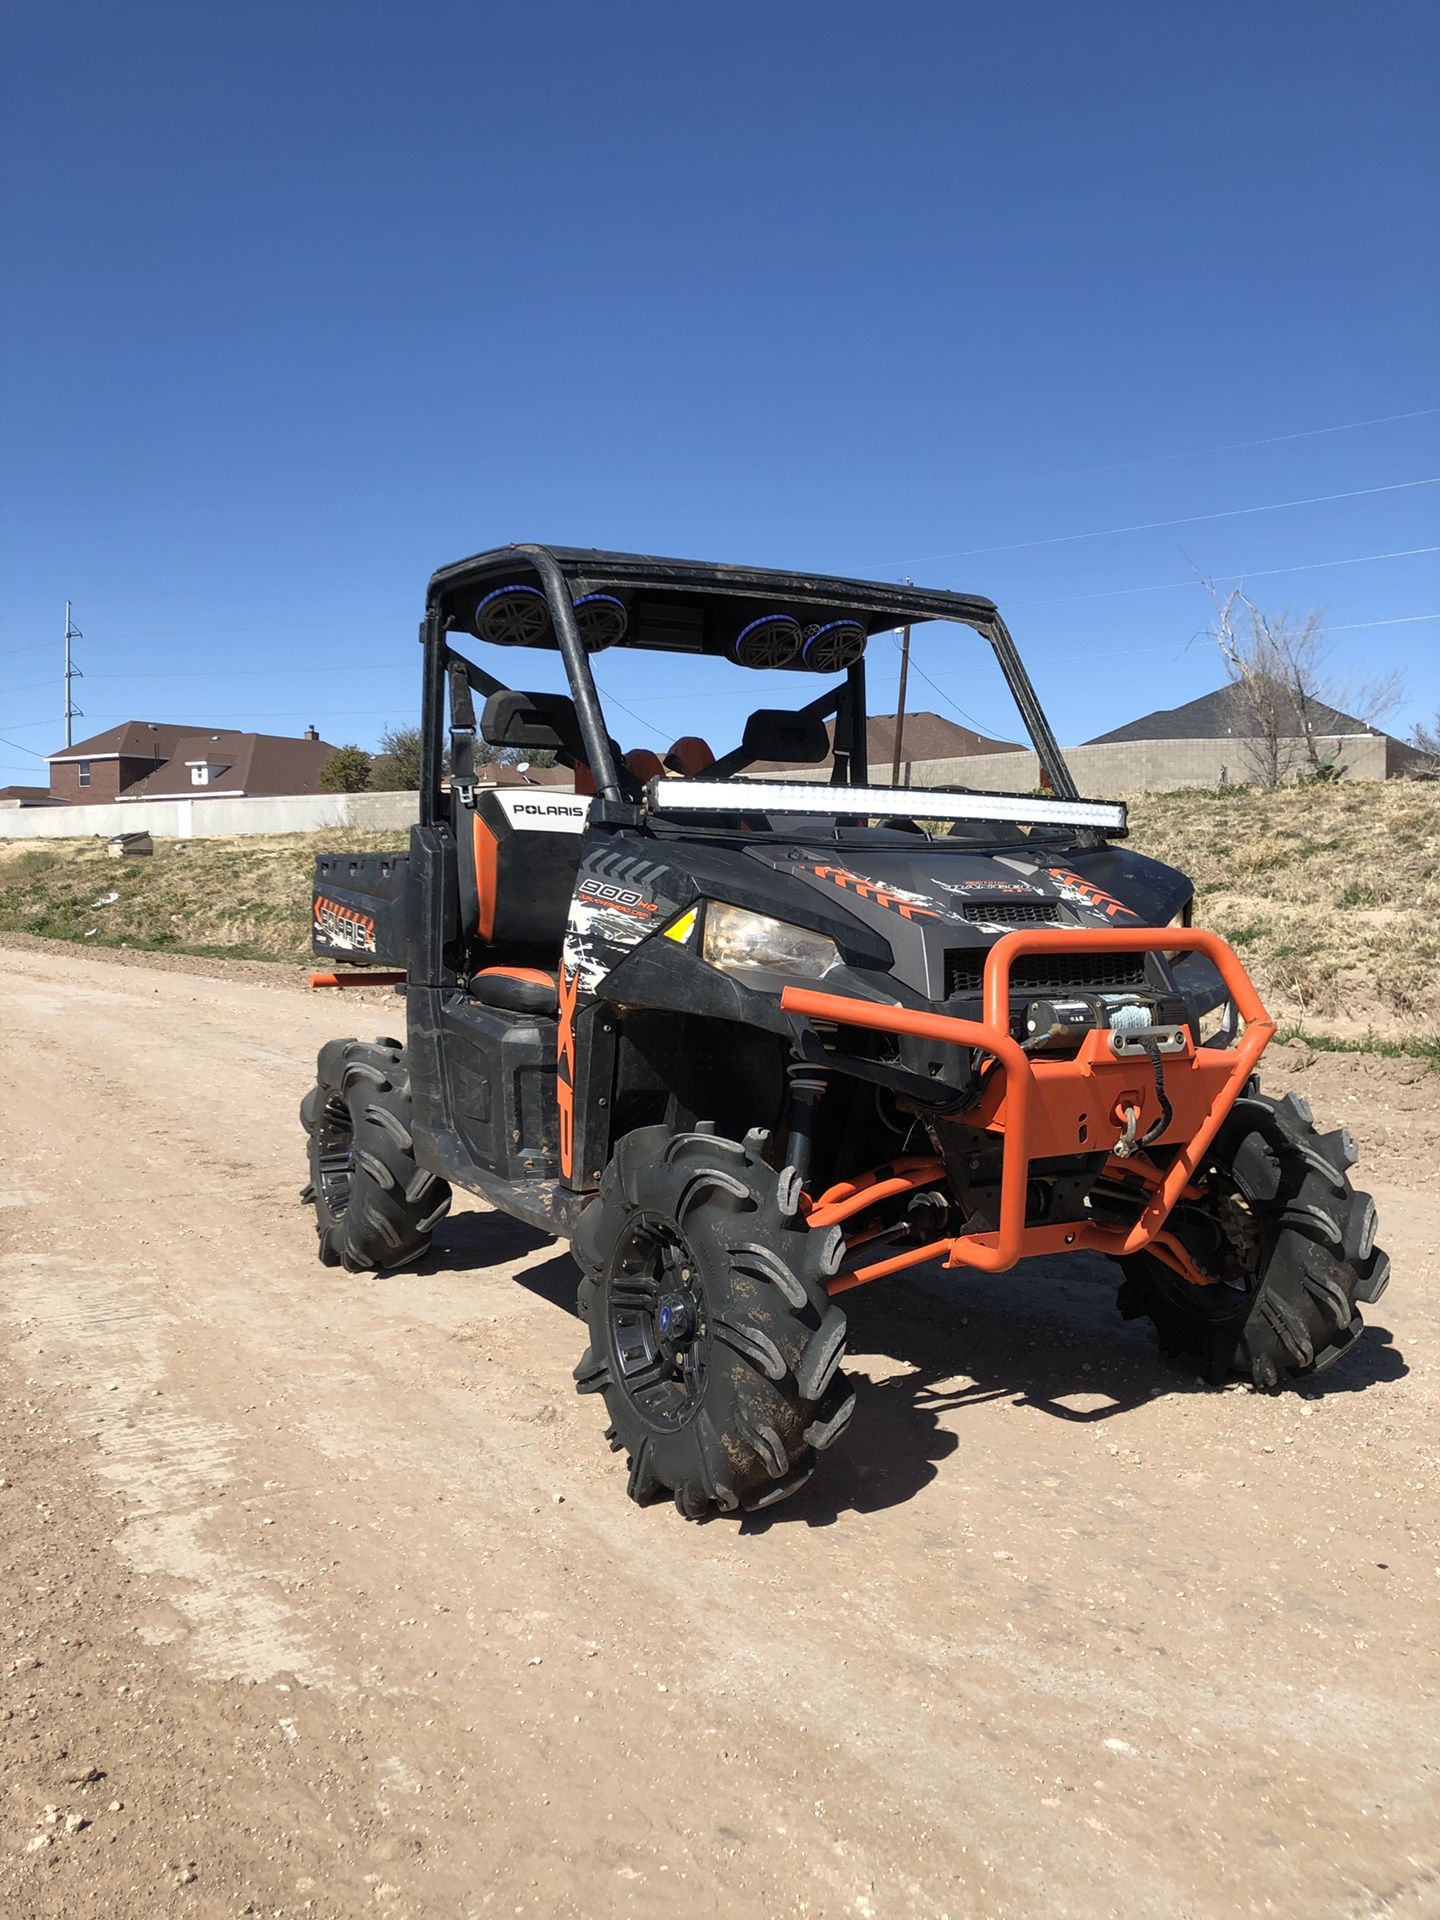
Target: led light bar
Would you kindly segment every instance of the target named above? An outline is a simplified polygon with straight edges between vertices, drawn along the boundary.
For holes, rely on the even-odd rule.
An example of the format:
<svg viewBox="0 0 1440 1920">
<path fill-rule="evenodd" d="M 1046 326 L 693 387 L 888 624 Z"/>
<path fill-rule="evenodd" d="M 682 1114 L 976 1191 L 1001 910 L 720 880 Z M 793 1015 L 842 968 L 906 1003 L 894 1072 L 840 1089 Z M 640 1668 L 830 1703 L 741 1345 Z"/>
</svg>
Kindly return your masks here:
<svg viewBox="0 0 1440 1920">
<path fill-rule="evenodd" d="M 999 820 L 1027 825 L 1082 825 L 1118 833 L 1127 831 L 1126 804 L 1085 800 L 1072 801 L 1001 793 L 947 794 L 907 788 L 851 787 L 785 782 L 719 781 L 656 779 L 648 784 L 650 809 L 660 812 L 701 811 L 826 814 L 862 818 L 901 814 L 914 818 L 954 820 Z"/>
</svg>

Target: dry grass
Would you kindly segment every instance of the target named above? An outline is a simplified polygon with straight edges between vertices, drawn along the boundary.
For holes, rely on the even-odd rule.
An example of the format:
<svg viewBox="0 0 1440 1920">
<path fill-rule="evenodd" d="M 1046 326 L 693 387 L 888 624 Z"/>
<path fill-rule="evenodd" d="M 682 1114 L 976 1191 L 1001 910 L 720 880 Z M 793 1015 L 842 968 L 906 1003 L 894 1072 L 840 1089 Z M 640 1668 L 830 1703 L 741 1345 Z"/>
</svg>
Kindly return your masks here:
<svg viewBox="0 0 1440 1920">
<path fill-rule="evenodd" d="M 1338 1039 L 1431 1040 L 1440 1036 L 1440 783 L 1340 784 L 1263 793 L 1243 789 L 1139 795 L 1130 802 L 1131 847 L 1177 865 L 1196 881 L 1196 923 L 1213 927 L 1235 946 L 1280 1021 Z"/>
<path fill-rule="evenodd" d="M 1179 866 L 1196 880 L 1196 921 L 1214 927 L 1236 946 L 1281 1022 L 1336 1041 L 1433 1042 L 1440 1036 L 1440 784 L 1355 784 L 1260 793 L 1242 789 L 1142 795 L 1131 801 L 1131 847 Z M 307 960 L 311 864 L 317 851 L 404 846 L 406 835 L 351 832 L 160 843 L 152 859 L 110 860 L 99 843 L 0 843 L 0 928 L 111 945 L 291 961 Z M 91 903 L 114 888 L 121 898 L 105 908 Z"/>
<path fill-rule="evenodd" d="M 152 857 L 111 859 L 100 842 L 0 842 L 0 929 L 113 946 L 219 955 L 234 958 L 303 961 L 309 958 L 311 872 L 316 852 L 404 847 L 409 835 L 352 829 L 313 834 L 158 842 Z M 103 907 L 93 904 L 112 890 L 120 897 Z"/>
</svg>

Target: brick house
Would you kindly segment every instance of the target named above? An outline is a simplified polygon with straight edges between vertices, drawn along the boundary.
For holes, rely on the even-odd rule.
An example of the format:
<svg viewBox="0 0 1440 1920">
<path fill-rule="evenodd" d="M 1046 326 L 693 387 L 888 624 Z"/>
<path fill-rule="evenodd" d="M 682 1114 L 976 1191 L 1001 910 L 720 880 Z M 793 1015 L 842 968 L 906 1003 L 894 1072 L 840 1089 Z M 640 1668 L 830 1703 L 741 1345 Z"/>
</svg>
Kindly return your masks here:
<svg viewBox="0 0 1440 1920">
<path fill-rule="evenodd" d="M 336 749 L 310 728 L 299 738 L 131 720 L 49 756 L 51 798 L 73 804 L 184 798 L 304 795 L 320 792 L 319 774 Z"/>
</svg>

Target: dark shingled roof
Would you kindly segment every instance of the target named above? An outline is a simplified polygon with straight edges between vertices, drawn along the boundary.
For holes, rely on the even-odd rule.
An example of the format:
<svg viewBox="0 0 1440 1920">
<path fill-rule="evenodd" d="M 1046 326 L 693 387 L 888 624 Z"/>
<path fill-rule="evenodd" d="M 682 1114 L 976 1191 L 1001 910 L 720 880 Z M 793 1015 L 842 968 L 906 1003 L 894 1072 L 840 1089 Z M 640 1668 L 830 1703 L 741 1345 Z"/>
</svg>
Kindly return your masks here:
<svg viewBox="0 0 1440 1920">
<path fill-rule="evenodd" d="M 61 761 L 103 757 L 113 754 L 162 762 L 170 757 L 181 737 L 201 730 L 192 726 L 173 723 L 150 723 L 132 720 L 117 725 L 87 739 L 61 749 L 48 758 Z"/>
<path fill-rule="evenodd" d="M 902 763 L 931 761 L 1018 750 L 1018 743 L 992 739 L 927 710 L 906 713 L 901 738 Z M 868 758 L 872 775 L 882 769 L 887 775 L 893 761 L 896 715 L 872 715 L 867 722 Z M 764 762 L 748 770 L 752 774 L 788 769 L 790 763 Z M 826 722 L 826 731 L 833 740 L 834 722 Z"/>
<path fill-rule="evenodd" d="M 286 796 L 319 793 L 319 774 L 337 749 L 325 741 L 222 730 L 186 733 L 178 739 L 168 761 L 154 773 L 124 789 L 121 797 L 130 800 L 205 796 L 207 790 L 222 794 L 241 793 L 250 796 Z M 191 763 L 208 763 L 218 769 L 208 787 L 193 785 Z"/>
<path fill-rule="evenodd" d="M 320 792 L 319 772 L 337 749 L 323 740 L 176 724 L 127 721 L 48 757 L 52 765 L 113 756 L 152 763 L 154 770 L 122 787 L 119 797 L 125 800 L 185 797 L 241 793 L 251 796 L 289 796 Z M 224 769 L 205 787 L 192 782 L 190 765 L 199 761 Z"/>
<path fill-rule="evenodd" d="M 1236 687 L 1228 685 L 1172 709 L 1159 710 L 1085 742 L 1090 745 L 1171 740 L 1221 739 L 1251 736 L 1256 729 L 1246 718 L 1242 695 Z M 1316 731 L 1322 735 L 1376 734 L 1381 730 L 1321 703 L 1310 702 Z M 1300 736 L 1298 717 L 1293 726 L 1286 729 L 1287 736 Z"/>
<path fill-rule="evenodd" d="M 929 711 L 906 713 L 901 736 L 902 760 L 907 761 L 925 761 L 1018 750 L 1019 743 L 993 739 Z M 873 715 L 867 722 L 868 755 L 872 765 L 890 762 L 893 757 L 896 715 Z M 833 734 L 833 722 L 828 730 Z"/>
</svg>

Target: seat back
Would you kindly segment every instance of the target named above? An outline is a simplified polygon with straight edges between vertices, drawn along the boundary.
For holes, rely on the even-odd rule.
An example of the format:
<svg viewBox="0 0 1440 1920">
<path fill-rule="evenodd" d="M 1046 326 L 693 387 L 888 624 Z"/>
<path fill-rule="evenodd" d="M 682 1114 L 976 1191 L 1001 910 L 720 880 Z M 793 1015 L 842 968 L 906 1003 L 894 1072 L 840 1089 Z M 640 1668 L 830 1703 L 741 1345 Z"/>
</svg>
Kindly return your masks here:
<svg viewBox="0 0 1440 1920">
<path fill-rule="evenodd" d="M 558 962 L 576 879 L 590 801 L 581 795 L 540 787 L 476 789 L 473 805 L 460 803 L 456 821 L 462 915 L 467 936 L 482 943 L 498 960 L 554 967 Z"/>
</svg>

